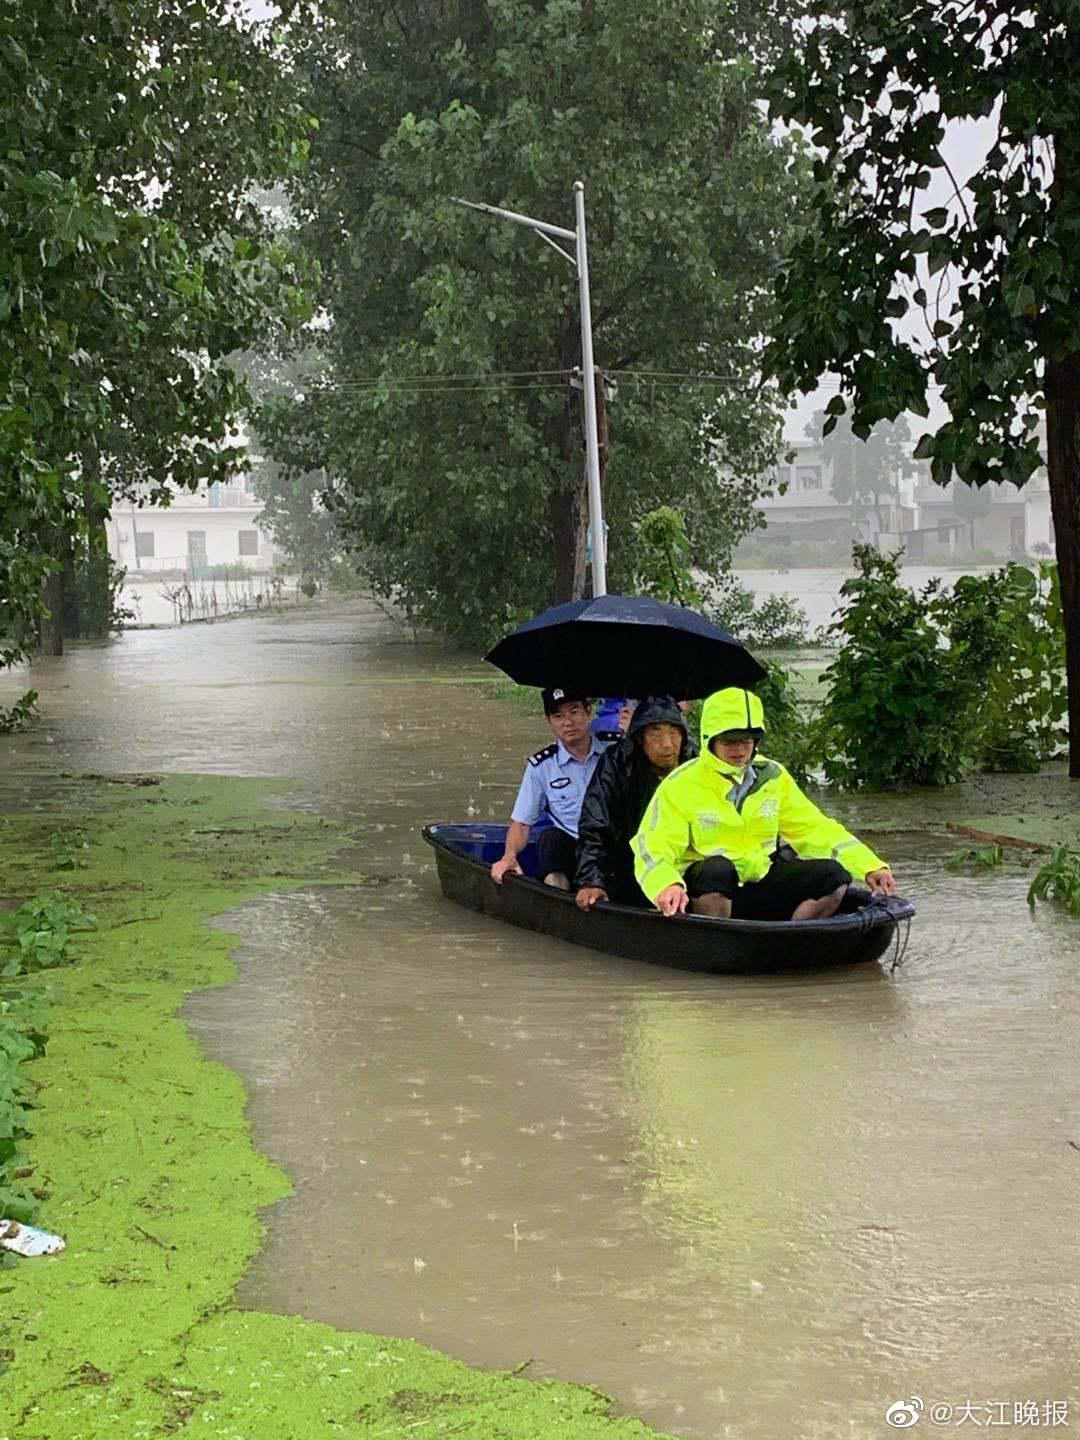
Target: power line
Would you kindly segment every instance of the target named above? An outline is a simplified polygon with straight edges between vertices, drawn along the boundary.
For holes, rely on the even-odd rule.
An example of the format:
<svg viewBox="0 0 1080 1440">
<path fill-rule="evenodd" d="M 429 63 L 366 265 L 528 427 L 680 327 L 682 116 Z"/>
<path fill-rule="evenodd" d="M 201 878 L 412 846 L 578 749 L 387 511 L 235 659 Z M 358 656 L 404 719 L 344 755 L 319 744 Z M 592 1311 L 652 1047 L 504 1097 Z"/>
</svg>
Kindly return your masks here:
<svg viewBox="0 0 1080 1440">
<path fill-rule="evenodd" d="M 338 388 L 370 387 L 375 388 L 389 385 L 430 383 L 441 386 L 449 382 L 462 382 L 571 375 L 577 372 L 571 369 L 551 369 L 545 370 L 509 371 L 490 371 L 468 374 L 428 374 L 400 375 L 388 374 L 338 382 Z M 298 384 L 312 377 L 298 376 Z"/>
<path fill-rule="evenodd" d="M 456 385 L 445 387 L 421 386 L 411 386 L 407 384 L 390 384 L 385 387 L 387 398 L 417 398 L 429 395 L 508 393 L 537 390 L 563 390 L 568 387 L 554 381 L 540 381 L 535 383 L 511 385 L 496 384 L 474 385 Z M 359 388 L 332 385 L 321 387 L 304 398 L 317 399 L 322 396 L 340 395 L 345 397 L 362 398 L 368 395 L 376 396 L 383 387 L 375 386 Z M 263 398 L 292 398 L 288 392 L 271 392 L 263 391 Z"/>
<path fill-rule="evenodd" d="M 370 394 L 417 396 L 431 394 L 464 394 L 569 388 L 570 379 L 580 376 L 579 370 L 536 370 L 509 372 L 489 372 L 472 375 L 404 375 L 316 383 L 304 392 L 304 378 L 300 377 L 296 383 L 307 399 L 325 395 L 360 396 Z M 746 374 L 698 374 L 683 372 L 614 369 L 603 373 L 620 384 L 636 382 L 653 390 L 686 390 L 711 386 L 748 385 Z M 835 393 L 845 388 L 838 379 L 824 379 L 809 391 L 792 398 L 796 404 L 811 399 L 815 392 Z M 256 386 L 257 398 L 296 398 L 297 390 L 260 388 Z M 755 389 L 776 390 L 768 381 L 757 381 Z M 932 382 L 927 385 L 927 393 L 940 393 L 942 386 Z M 532 383 L 509 383 L 524 380 Z"/>
</svg>

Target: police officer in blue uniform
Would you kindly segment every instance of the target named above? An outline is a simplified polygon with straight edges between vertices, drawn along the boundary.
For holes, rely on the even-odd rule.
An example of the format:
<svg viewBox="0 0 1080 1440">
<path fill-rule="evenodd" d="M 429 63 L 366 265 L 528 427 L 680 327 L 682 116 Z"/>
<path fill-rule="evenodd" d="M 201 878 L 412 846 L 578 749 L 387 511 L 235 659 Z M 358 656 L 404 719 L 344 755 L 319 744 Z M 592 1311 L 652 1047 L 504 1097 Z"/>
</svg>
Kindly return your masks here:
<svg viewBox="0 0 1080 1440">
<path fill-rule="evenodd" d="M 517 858 L 527 842 L 532 827 L 545 812 L 553 823 L 537 835 L 538 874 L 548 884 L 568 891 L 575 866 L 578 823 L 585 793 L 601 755 L 610 743 L 622 737 L 619 731 L 590 732 L 591 703 L 588 697 L 556 686 L 541 692 L 544 711 L 555 740 L 529 756 L 508 829 L 503 856 L 491 866 L 491 877 L 500 884 L 506 874 L 523 874 Z"/>
</svg>

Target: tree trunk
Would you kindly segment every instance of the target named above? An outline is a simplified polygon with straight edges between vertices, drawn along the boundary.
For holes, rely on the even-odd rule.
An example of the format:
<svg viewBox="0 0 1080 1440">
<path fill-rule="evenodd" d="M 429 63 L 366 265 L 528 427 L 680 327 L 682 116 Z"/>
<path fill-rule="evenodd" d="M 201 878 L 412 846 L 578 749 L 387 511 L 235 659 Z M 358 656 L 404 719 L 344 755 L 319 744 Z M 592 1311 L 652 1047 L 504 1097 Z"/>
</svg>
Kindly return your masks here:
<svg viewBox="0 0 1080 1440">
<path fill-rule="evenodd" d="M 64 639 L 77 639 L 81 637 L 81 627 L 80 578 L 78 572 L 80 558 L 70 536 L 67 536 L 59 575 L 61 596 L 60 619 L 61 631 Z"/>
<path fill-rule="evenodd" d="M 63 655 L 63 637 L 62 620 L 63 598 L 63 579 L 61 570 L 57 569 L 47 576 L 43 588 L 43 600 L 48 613 L 41 616 L 38 633 L 38 649 L 41 654 L 53 656 Z"/>
<path fill-rule="evenodd" d="M 549 513 L 553 538 L 555 567 L 554 604 L 582 598 L 585 591 L 586 568 L 587 498 L 583 464 L 577 485 L 570 488 L 554 490 L 549 501 Z"/>
<path fill-rule="evenodd" d="M 557 604 L 582 598 L 585 591 L 586 567 L 586 541 L 588 517 L 587 482 L 582 452 L 576 443 L 572 400 L 569 395 L 562 411 L 550 418 L 547 427 L 547 438 L 557 455 L 557 466 L 564 480 L 553 488 L 549 498 L 549 520 L 553 540 L 554 584 L 553 603 Z M 558 348 L 559 366 L 570 369 L 565 333 Z"/>
<path fill-rule="evenodd" d="M 1080 351 L 1075 351 L 1061 359 L 1046 361 L 1047 465 L 1065 634 L 1069 732 L 1069 777 L 1080 778 Z"/>
</svg>

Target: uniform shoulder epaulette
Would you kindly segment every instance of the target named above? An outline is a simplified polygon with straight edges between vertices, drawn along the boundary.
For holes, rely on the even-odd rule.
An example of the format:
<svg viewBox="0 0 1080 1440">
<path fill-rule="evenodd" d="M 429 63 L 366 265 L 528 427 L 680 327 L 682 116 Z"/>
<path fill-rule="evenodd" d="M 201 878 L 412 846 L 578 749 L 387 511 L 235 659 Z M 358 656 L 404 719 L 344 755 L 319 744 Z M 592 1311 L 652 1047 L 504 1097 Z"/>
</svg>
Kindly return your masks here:
<svg viewBox="0 0 1080 1440">
<path fill-rule="evenodd" d="M 529 765 L 536 766 L 540 764 L 545 760 L 555 755 L 557 751 L 557 743 L 552 743 L 543 747 L 532 754 L 528 758 Z"/>
<path fill-rule="evenodd" d="M 612 742 L 619 741 L 624 738 L 624 732 L 618 729 L 612 729 L 610 730 L 602 730 L 595 732 L 595 738 L 601 741 L 608 742 Z"/>
</svg>

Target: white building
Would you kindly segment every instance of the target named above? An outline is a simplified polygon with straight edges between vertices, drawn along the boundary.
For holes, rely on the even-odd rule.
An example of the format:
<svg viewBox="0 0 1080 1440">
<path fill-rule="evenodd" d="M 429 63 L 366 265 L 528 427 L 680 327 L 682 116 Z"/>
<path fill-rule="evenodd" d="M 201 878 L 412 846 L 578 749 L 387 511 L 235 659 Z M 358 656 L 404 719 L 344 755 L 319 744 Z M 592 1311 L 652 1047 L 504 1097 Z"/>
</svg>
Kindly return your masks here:
<svg viewBox="0 0 1080 1440">
<path fill-rule="evenodd" d="M 831 490 L 831 469 L 818 444 L 802 439 L 786 442 L 786 452 L 795 451 L 794 462 L 776 465 L 776 482 L 787 486 L 757 502 L 766 522 L 765 536 L 780 540 L 860 540 L 877 542 L 884 548 L 904 548 L 910 559 L 935 559 L 983 550 L 999 556 L 1045 555 L 1054 551 L 1054 537 L 1046 469 L 1042 465 L 1020 491 L 1008 484 L 990 486 L 988 514 L 969 520 L 955 504 L 956 481 L 943 488 L 932 483 L 929 464 L 919 461 L 917 478 L 902 480 L 897 501 L 885 501 L 880 507 L 881 530 L 873 508 L 838 503 Z"/>
<path fill-rule="evenodd" d="M 853 540 L 870 538 L 862 526 L 854 523 L 851 505 L 837 502 L 831 490 L 831 471 L 817 443 L 803 439 L 785 441 L 785 454 L 794 452 L 793 463 L 785 461 L 776 465 L 775 474 L 777 489 L 757 502 L 765 518 L 768 538 L 785 540 Z M 782 485 L 786 487 L 783 494 L 778 488 Z"/>
<path fill-rule="evenodd" d="M 250 490 L 251 476 L 236 477 L 232 485 L 214 484 L 194 492 L 177 492 L 169 506 L 121 506 L 114 511 L 107 526 L 109 547 L 114 560 L 131 574 L 177 572 L 196 576 L 214 566 L 232 566 L 266 572 L 282 561 L 270 538 L 257 524 L 262 504 Z"/>
</svg>

